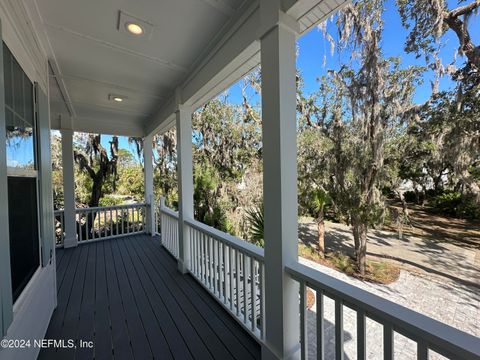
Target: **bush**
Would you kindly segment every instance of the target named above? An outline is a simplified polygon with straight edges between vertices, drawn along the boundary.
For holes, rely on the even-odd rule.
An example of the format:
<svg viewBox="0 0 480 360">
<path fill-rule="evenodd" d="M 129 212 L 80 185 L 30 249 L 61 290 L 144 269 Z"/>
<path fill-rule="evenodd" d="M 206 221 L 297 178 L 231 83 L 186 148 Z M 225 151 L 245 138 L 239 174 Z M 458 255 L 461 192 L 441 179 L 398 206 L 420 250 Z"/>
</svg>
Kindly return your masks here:
<svg viewBox="0 0 480 360">
<path fill-rule="evenodd" d="M 472 219 L 480 219 L 480 205 L 477 203 L 475 201 L 472 197 L 468 197 L 462 202 L 460 204 L 457 208 L 457 213 L 456 215 L 461 218 L 474 220 Z"/>
<path fill-rule="evenodd" d="M 263 203 L 253 208 L 246 210 L 246 221 L 250 226 L 249 237 L 251 242 L 260 247 L 264 247 L 264 209 Z"/>
<path fill-rule="evenodd" d="M 460 192 L 452 191 L 447 191 L 434 197 L 431 203 L 434 210 L 439 213 L 451 216 L 468 219 L 476 219 L 480 218 L 480 205 L 476 203 L 472 197 L 463 197 Z"/>
<path fill-rule="evenodd" d="M 102 207 L 114 206 L 123 204 L 123 200 L 122 198 L 112 197 L 107 195 L 107 196 L 102 197 L 99 201 L 99 206 Z"/>
<path fill-rule="evenodd" d="M 431 205 L 433 206 L 434 210 L 440 213 L 452 216 L 456 216 L 457 211 L 457 207 L 460 205 L 462 196 L 460 192 L 448 191 L 450 192 L 445 192 L 436 196 L 432 200 Z"/>
</svg>

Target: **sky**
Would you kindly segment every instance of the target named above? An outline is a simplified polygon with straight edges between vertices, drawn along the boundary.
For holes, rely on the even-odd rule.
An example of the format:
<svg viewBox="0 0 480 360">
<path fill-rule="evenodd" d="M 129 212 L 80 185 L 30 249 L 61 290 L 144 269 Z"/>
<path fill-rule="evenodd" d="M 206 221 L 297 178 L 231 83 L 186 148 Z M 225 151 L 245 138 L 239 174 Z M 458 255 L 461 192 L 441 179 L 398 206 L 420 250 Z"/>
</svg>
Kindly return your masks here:
<svg viewBox="0 0 480 360">
<path fill-rule="evenodd" d="M 326 74 L 327 69 L 339 69 L 340 59 L 338 52 L 331 56 L 329 43 L 324 38 L 322 32 L 318 27 L 314 27 L 310 31 L 299 38 L 297 44 L 298 48 L 297 67 L 301 73 L 304 81 L 304 91 L 306 95 L 318 89 L 318 78 Z M 386 10 L 384 14 L 384 30 L 382 48 L 385 57 L 399 56 L 404 67 L 415 65 L 425 66 L 424 58 L 416 59 L 414 54 L 405 54 L 404 47 L 407 31 L 402 25 L 394 0 L 388 0 L 386 4 Z M 445 65 L 452 61 L 455 51 L 459 47 L 458 40 L 453 31 L 449 30 L 442 39 L 446 42 L 439 55 Z M 418 103 L 424 102 L 431 95 L 431 87 L 430 82 L 433 78 L 433 72 L 429 71 L 425 76 L 424 84 L 417 88 L 414 101 Z M 469 28 L 474 44 L 480 43 L 480 14 L 470 20 Z M 229 88 L 229 100 L 234 103 L 241 104 L 241 81 Z M 440 90 L 448 88 L 453 83 L 445 76 L 440 82 Z M 336 27 L 330 17 L 327 27 L 328 32 L 335 37 Z M 448 0 L 450 10 L 455 7 L 458 0 Z M 464 60 L 459 56 L 456 63 L 460 66 Z M 324 56 L 327 60 L 324 66 Z"/>
<path fill-rule="evenodd" d="M 330 69 L 338 69 L 341 57 L 337 52 L 332 56 L 330 52 L 330 46 L 323 36 L 319 27 L 315 27 L 299 38 L 297 44 L 298 48 L 297 67 L 301 73 L 304 80 L 304 93 L 308 95 L 318 89 L 318 78 L 325 74 Z M 414 54 L 405 54 L 404 47 L 407 31 L 403 28 L 394 0 L 388 0 L 386 4 L 386 11 L 384 15 L 385 22 L 382 48 L 385 57 L 397 56 L 401 57 L 403 66 L 417 65 L 425 66 L 424 58 L 416 59 Z M 446 43 L 439 54 L 444 64 L 450 63 L 458 46 L 458 39 L 450 29 L 445 35 L 443 39 Z M 7 150 L 7 157 L 11 164 L 26 162 L 29 153 L 28 149 L 32 146 L 31 142 L 25 142 L 17 145 L 16 149 Z M 420 103 L 425 101 L 431 94 L 431 87 L 430 82 L 433 78 L 433 71 L 425 74 L 424 83 L 417 88 L 414 98 L 415 102 Z M 238 104 L 242 103 L 241 90 L 243 81 L 241 80 L 229 88 L 226 92 L 231 103 Z M 469 28 L 474 44 L 480 44 L 480 14 L 470 19 Z M 135 158 L 139 160 L 134 147 L 128 143 L 128 138 L 121 136 L 119 140 L 119 147 L 131 151 Z M 447 75 L 440 82 L 440 91 L 449 88 L 452 84 Z M 331 35 L 335 37 L 335 26 L 333 19 L 329 19 L 327 29 Z M 102 135 L 102 145 L 107 148 L 112 136 Z M 250 90 L 250 100 L 259 105 L 260 96 L 254 96 Z M 448 0 L 449 8 L 454 8 L 459 0 Z M 456 64 L 460 66 L 464 60 L 459 56 Z M 343 54 L 344 58 L 350 54 Z M 324 65 L 324 57 L 326 57 L 326 61 Z"/>
</svg>

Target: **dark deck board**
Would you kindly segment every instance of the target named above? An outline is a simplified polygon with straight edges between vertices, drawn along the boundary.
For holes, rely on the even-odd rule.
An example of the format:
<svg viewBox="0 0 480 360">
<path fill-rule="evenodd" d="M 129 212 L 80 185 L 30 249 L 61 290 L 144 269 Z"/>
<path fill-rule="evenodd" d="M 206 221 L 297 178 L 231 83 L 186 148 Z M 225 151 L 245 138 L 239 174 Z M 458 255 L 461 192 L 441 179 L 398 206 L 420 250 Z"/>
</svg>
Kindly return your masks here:
<svg viewBox="0 0 480 360">
<path fill-rule="evenodd" d="M 159 292 L 151 278 L 143 263 L 136 253 L 132 248 L 131 244 L 123 242 L 122 246 L 128 250 L 131 257 L 131 261 L 134 267 L 143 290 L 148 294 L 149 305 L 154 313 L 155 319 L 162 330 L 164 336 L 169 346 L 171 353 L 183 359 L 193 359 L 188 347 L 188 344 L 184 342 L 182 335 L 178 329 L 174 319 L 172 317 L 172 310 L 167 308 L 163 299 L 164 292 Z"/>
<path fill-rule="evenodd" d="M 139 313 L 152 353 L 153 354 L 162 354 L 162 359 L 171 359 L 173 358 L 170 352 L 170 349 L 165 339 L 165 336 L 158 322 L 150 304 L 148 297 L 141 284 L 141 280 L 138 276 L 131 262 L 130 255 L 125 251 L 124 246 L 120 245 L 121 240 L 112 244 L 113 246 L 117 246 L 119 249 L 128 280 L 134 299 L 137 308 L 142 310 Z"/>
<path fill-rule="evenodd" d="M 137 235 L 85 244 L 73 249 L 57 249 L 57 272 L 58 304 L 45 337 L 55 339 L 94 341 L 94 349 L 41 350 L 40 359 L 183 359 L 260 359 L 260 347 L 222 307 L 189 275 L 181 275 L 177 270 L 176 262 L 155 239 L 145 235 Z"/>
<path fill-rule="evenodd" d="M 175 260 L 165 253 L 161 246 L 151 242 L 146 244 L 151 249 L 149 256 L 157 256 L 162 258 L 161 262 L 156 263 L 162 267 L 161 273 L 169 274 L 175 283 L 177 283 L 180 290 L 187 300 L 188 298 L 192 305 L 201 316 L 214 333 L 222 334 L 220 340 L 223 344 L 231 353 L 234 358 L 245 359 L 253 359 L 255 356 L 257 345 L 245 331 L 240 332 L 236 331 L 238 324 L 232 322 L 231 318 L 219 304 L 212 300 L 210 295 L 204 289 L 200 287 L 190 275 L 181 276 L 177 270 Z M 178 277 L 182 277 L 185 281 L 177 282 Z M 224 321 L 228 322 L 231 327 L 225 325 Z M 194 286 L 198 291 L 192 290 Z M 188 280 L 192 281 L 189 284 Z M 248 345 L 251 345 L 250 350 Z"/>
<path fill-rule="evenodd" d="M 176 299 L 180 307 L 190 321 L 205 344 L 214 359 L 234 359 L 228 348 L 225 346 L 209 325 L 209 324 L 193 305 L 191 299 L 188 299 L 182 292 L 181 287 L 178 283 L 183 276 L 177 272 L 178 277 L 173 277 L 165 271 L 161 264 L 166 259 L 163 257 L 156 257 L 157 261 L 156 262 L 152 254 L 147 252 L 145 254 L 156 267 L 157 272 L 162 278 L 166 285 L 166 287 L 176 294 Z M 222 334 L 223 337 L 226 334 Z"/>
<path fill-rule="evenodd" d="M 130 341 L 132 344 L 133 353 L 135 359 L 147 359 L 152 358 L 153 354 L 152 353 L 139 312 L 142 310 L 137 308 L 127 277 L 123 264 L 120 253 L 115 243 L 110 241 L 109 244 L 111 248 L 115 266 L 120 291 L 121 299 L 124 305 L 124 309 L 129 335 Z"/>
<path fill-rule="evenodd" d="M 95 355 L 95 359 L 107 359 L 111 358 L 113 352 L 112 347 L 110 321 L 111 316 L 109 307 L 108 296 L 108 288 L 106 276 L 104 249 L 104 244 L 99 242 L 95 244 L 96 253 L 94 278 L 92 277 L 95 289 L 94 308 L 95 312 L 94 321 L 94 343 L 96 344 L 94 353 Z"/>
<path fill-rule="evenodd" d="M 126 360 L 133 358 L 133 352 L 131 341 L 126 341 L 129 337 L 125 312 L 123 304 L 121 300 L 120 291 L 117 276 L 115 270 L 113 256 L 111 249 L 111 242 L 105 242 L 101 244 L 105 247 L 104 257 L 106 272 L 108 292 L 108 301 L 110 309 L 110 313 L 116 315 L 111 317 L 111 330 L 113 353 L 115 359 Z"/>
<path fill-rule="evenodd" d="M 93 338 L 95 327 L 94 328 L 95 312 L 95 281 L 90 281 L 90 279 L 95 279 L 97 252 L 97 247 L 92 246 L 90 249 L 87 260 L 83 293 L 81 304 L 79 319 L 77 338 L 80 339 L 89 339 Z M 75 359 L 91 359 L 93 356 L 93 348 L 83 347 L 85 348 L 77 348 Z"/>
</svg>

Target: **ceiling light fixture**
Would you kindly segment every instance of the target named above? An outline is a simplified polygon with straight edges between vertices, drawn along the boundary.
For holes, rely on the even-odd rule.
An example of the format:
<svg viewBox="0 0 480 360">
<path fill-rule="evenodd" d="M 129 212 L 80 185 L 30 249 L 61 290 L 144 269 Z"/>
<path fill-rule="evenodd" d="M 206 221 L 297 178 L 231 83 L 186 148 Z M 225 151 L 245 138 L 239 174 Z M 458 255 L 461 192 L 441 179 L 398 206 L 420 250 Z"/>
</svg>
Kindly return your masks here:
<svg viewBox="0 0 480 360">
<path fill-rule="evenodd" d="M 139 40 L 145 41 L 150 39 L 153 33 L 154 25 L 151 23 L 139 17 L 131 15 L 119 10 L 119 14 L 117 26 L 118 31 L 122 33 L 126 33 L 137 38 Z"/>
<path fill-rule="evenodd" d="M 138 24 L 133 22 L 127 22 L 126 24 L 126 28 L 131 34 L 136 35 L 138 36 L 143 34 L 144 32 L 143 28 Z"/>
<path fill-rule="evenodd" d="M 127 97 L 122 95 L 114 94 L 109 94 L 108 97 L 109 100 L 112 101 L 119 103 L 120 103 L 127 99 Z"/>
</svg>

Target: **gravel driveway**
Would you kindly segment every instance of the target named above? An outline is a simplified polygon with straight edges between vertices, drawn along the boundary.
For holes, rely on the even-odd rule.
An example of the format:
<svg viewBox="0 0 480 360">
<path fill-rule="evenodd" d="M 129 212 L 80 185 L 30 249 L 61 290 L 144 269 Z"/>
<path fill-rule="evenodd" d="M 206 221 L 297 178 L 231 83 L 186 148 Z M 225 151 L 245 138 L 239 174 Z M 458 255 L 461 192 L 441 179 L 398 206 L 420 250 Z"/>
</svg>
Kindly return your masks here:
<svg viewBox="0 0 480 360">
<path fill-rule="evenodd" d="M 301 262 L 322 272 L 370 292 L 476 336 L 480 338 L 480 291 L 478 287 L 464 285 L 457 282 L 418 274 L 402 270 L 399 279 L 390 285 L 383 285 L 364 282 L 346 275 L 335 270 L 302 258 Z M 371 320 L 367 322 L 367 359 L 383 359 L 383 327 L 379 324 Z M 344 307 L 344 339 L 345 359 L 356 359 L 356 317 L 354 311 Z M 334 302 L 327 299 L 325 303 L 325 334 L 326 346 L 325 359 L 334 359 Z M 394 334 L 395 360 L 416 359 L 416 343 L 398 334 Z M 315 336 L 316 332 L 315 317 L 315 306 L 308 313 L 308 326 L 309 358 L 316 359 L 316 351 Z M 437 354 L 432 354 L 429 359 L 444 359 Z"/>
</svg>

